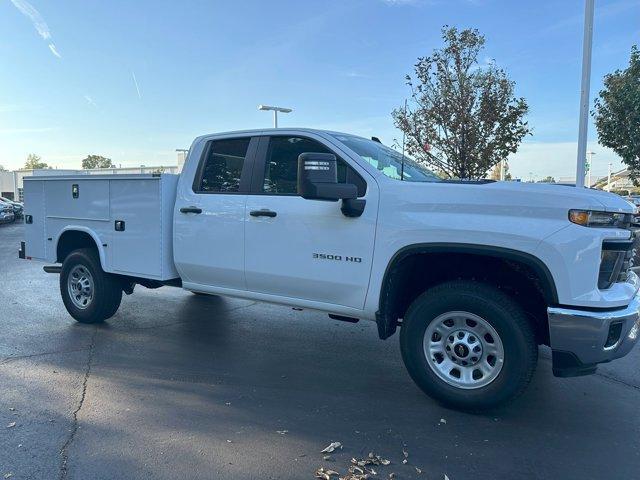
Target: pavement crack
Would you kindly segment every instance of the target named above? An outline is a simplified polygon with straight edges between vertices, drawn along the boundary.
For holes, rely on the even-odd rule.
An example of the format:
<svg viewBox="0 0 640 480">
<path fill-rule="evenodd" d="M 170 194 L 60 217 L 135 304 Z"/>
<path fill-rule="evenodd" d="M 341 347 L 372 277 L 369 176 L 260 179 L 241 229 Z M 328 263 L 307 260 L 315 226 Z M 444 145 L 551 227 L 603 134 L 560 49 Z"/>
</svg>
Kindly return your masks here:
<svg viewBox="0 0 640 480">
<path fill-rule="evenodd" d="M 76 408 L 72 414 L 72 427 L 69 432 L 67 439 L 60 450 L 61 462 L 59 474 L 59 479 L 62 480 L 66 479 L 68 474 L 68 462 L 69 458 L 68 451 L 76 436 L 79 427 L 78 422 L 78 415 L 83 406 L 86 396 L 87 386 L 89 378 L 91 374 L 91 369 L 93 361 L 96 337 L 98 329 L 96 326 L 92 335 L 90 344 L 88 348 L 88 353 L 82 385 L 82 389 L 80 399 Z"/>
<path fill-rule="evenodd" d="M 631 388 L 638 390 L 640 390 L 640 386 L 636 385 L 609 375 L 600 372 L 596 372 L 595 375 L 596 375 L 612 382 Z"/>
<path fill-rule="evenodd" d="M 0 360 L 0 366 L 8 364 L 14 361 L 42 356 L 62 354 L 86 351 L 86 348 L 80 348 L 82 349 L 62 350 L 56 351 L 40 352 L 32 354 L 20 355 L 11 355 Z"/>
</svg>

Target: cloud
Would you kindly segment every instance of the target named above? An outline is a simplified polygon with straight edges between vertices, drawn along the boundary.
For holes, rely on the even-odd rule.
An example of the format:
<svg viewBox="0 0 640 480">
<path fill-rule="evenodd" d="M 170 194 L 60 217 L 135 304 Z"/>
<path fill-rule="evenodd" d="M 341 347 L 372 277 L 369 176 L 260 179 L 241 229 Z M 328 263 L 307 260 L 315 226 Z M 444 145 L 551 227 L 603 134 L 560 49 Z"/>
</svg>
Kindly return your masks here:
<svg viewBox="0 0 640 480">
<path fill-rule="evenodd" d="M 132 71 L 131 70 L 133 81 L 135 85 L 137 93 L 139 99 L 143 98 L 142 97 L 138 83 L 134 72 Z"/>
<path fill-rule="evenodd" d="M 84 99 L 86 100 L 88 104 L 94 107 L 98 107 L 97 106 L 93 99 L 88 95 L 84 95 Z"/>
<path fill-rule="evenodd" d="M 25 0 L 10 0 L 17 9 L 31 21 L 34 27 L 43 40 L 47 41 L 50 50 L 55 57 L 62 58 L 51 39 L 51 34 L 48 26 L 41 15 L 30 3 Z"/>
<path fill-rule="evenodd" d="M 351 78 L 367 78 L 369 75 L 355 71 L 352 70 L 345 73 L 345 76 Z"/>
<path fill-rule="evenodd" d="M 56 57 L 61 58 L 61 56 L 59 52 L 57 50 L 54 44 L 52 43 L 51 42 L 48 46 L 50 50 Z"/>
</svg>

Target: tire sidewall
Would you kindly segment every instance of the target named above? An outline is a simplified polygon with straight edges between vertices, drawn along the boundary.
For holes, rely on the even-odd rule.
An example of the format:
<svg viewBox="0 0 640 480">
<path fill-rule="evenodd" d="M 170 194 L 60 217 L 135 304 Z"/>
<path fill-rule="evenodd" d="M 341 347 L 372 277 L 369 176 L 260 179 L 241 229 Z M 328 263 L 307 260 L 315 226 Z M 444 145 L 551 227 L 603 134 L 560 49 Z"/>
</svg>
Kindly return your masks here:
<svg viewBox="0 0 640 480">
<path fill-rule="evenodd" d="M 108 293 L 103 277 L 104 273 L 95 255 L 92 254 L 85 250 L 79 250 L 73 252 L 67 256 L 63 263 L 60 278 L 60 285 L 61 295 L 65 306 L 70 315 L 79 322 L 86 323 L 96 323 L 105 320 L 99 318 L 100 307 L 100 303 L 104 302 L 104 298 Z M 71 271 L 74 267 L 80 265 L 88 269 L 93 279 L 93 296 L 89 305 L 84 309 L 80 309 L 74 304 L 69 295 L 68 288 L 68 278 Z"/>
<path fill-rule="evenodd" d="M 403 359 L 412 378 L 426 393 L 444 403 L 467 409 L 485 409 L 507 401 L 521 389 L 529 368 L 529 357 L 527 353 L 531 345 L 518 322 L 513 322 L 513 316 L 522 313 L 492 299 L 488 299 L 476 292 L 467 291 L 463 289 L 451 289 L 436 296 L 426 292 L 413 303 L 405 316 L 401 332 L 401 343 Z M 464 389 L 453 386 L 444 381 L 433 371 L 426 358 L 423 345 L 423 341 L 426 329 L 439 315 L 452 311 L 464 311 L 476 314 L 492 325 L 500 337 L 504 350 L 504 363 L 498 376 L 488 385 L 475 389 Z M 505 295 L 505 300 L 508 305 L 510 300 Z"/>
</svg>

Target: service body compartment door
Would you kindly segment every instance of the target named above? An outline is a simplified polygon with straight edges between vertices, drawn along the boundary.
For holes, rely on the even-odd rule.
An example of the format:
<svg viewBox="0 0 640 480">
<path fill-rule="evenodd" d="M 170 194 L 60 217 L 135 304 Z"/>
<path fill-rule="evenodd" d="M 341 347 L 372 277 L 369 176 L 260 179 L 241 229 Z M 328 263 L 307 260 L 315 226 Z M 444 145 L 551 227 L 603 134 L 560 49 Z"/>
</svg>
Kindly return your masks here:
<svg viewBox="0 0 640 480">
<path fill-rule="evenodd" d="M 24 185 L 25 219 L 29 219 L 29 223 L 25 223 L 25 253 L 26 257 L 43 260 L 46 259 L 45 228 L 45 207 L 44 188 L 45 182 L 41 181 L 25 180 Z"/>
<path fill-rule="evenodd" d="M 160 277 L 162 273 L 161 263 L 162 259 L 162 214 L 160 194 L 160 178 L 150 178 L 149 179 L 115 180 L 110 181 L 110 191 L 111 240 L 107 248 L 110 252 L 111 270 L 116 273 L 145 277 Z M 123 222 L 122 229 L 116 230 L 116 222 Z"/>
</svg>

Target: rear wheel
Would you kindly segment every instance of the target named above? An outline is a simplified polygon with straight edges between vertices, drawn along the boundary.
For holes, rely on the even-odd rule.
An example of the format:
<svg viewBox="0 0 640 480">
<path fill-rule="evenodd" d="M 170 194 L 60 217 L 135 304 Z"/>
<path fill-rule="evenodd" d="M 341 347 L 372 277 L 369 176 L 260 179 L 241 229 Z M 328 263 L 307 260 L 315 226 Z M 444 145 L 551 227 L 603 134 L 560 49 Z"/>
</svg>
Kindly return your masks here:
<svg viewBox="0 0 640 480">
<path fill-rule="evenodd" d="M 114 276 L 103 271 L 97 253 L 92 249 L 80 249 L 74 251 L 65 258 L 60 276 L 60 291 L 66 309 L 73 318 L 82 323 L 99 323 L 113 316 L 119 308 L 122 296 L 122 287 Z"/>
<path fill-rule="evenodd" d="M 472 410 L 484 410 L 504 404 L 514 399 L 525 390 L 533 375 L 537 361 L 537 346 L 533 329 L 519 305 L 497 288 L 469 281 L 456 281 L 437 286 L 420 295 L 409 308 L 403 320 L 400 339 L 403 360 L 411 376 L 421 389 L 441 403 L 458 408 Z"/>
</svg>

